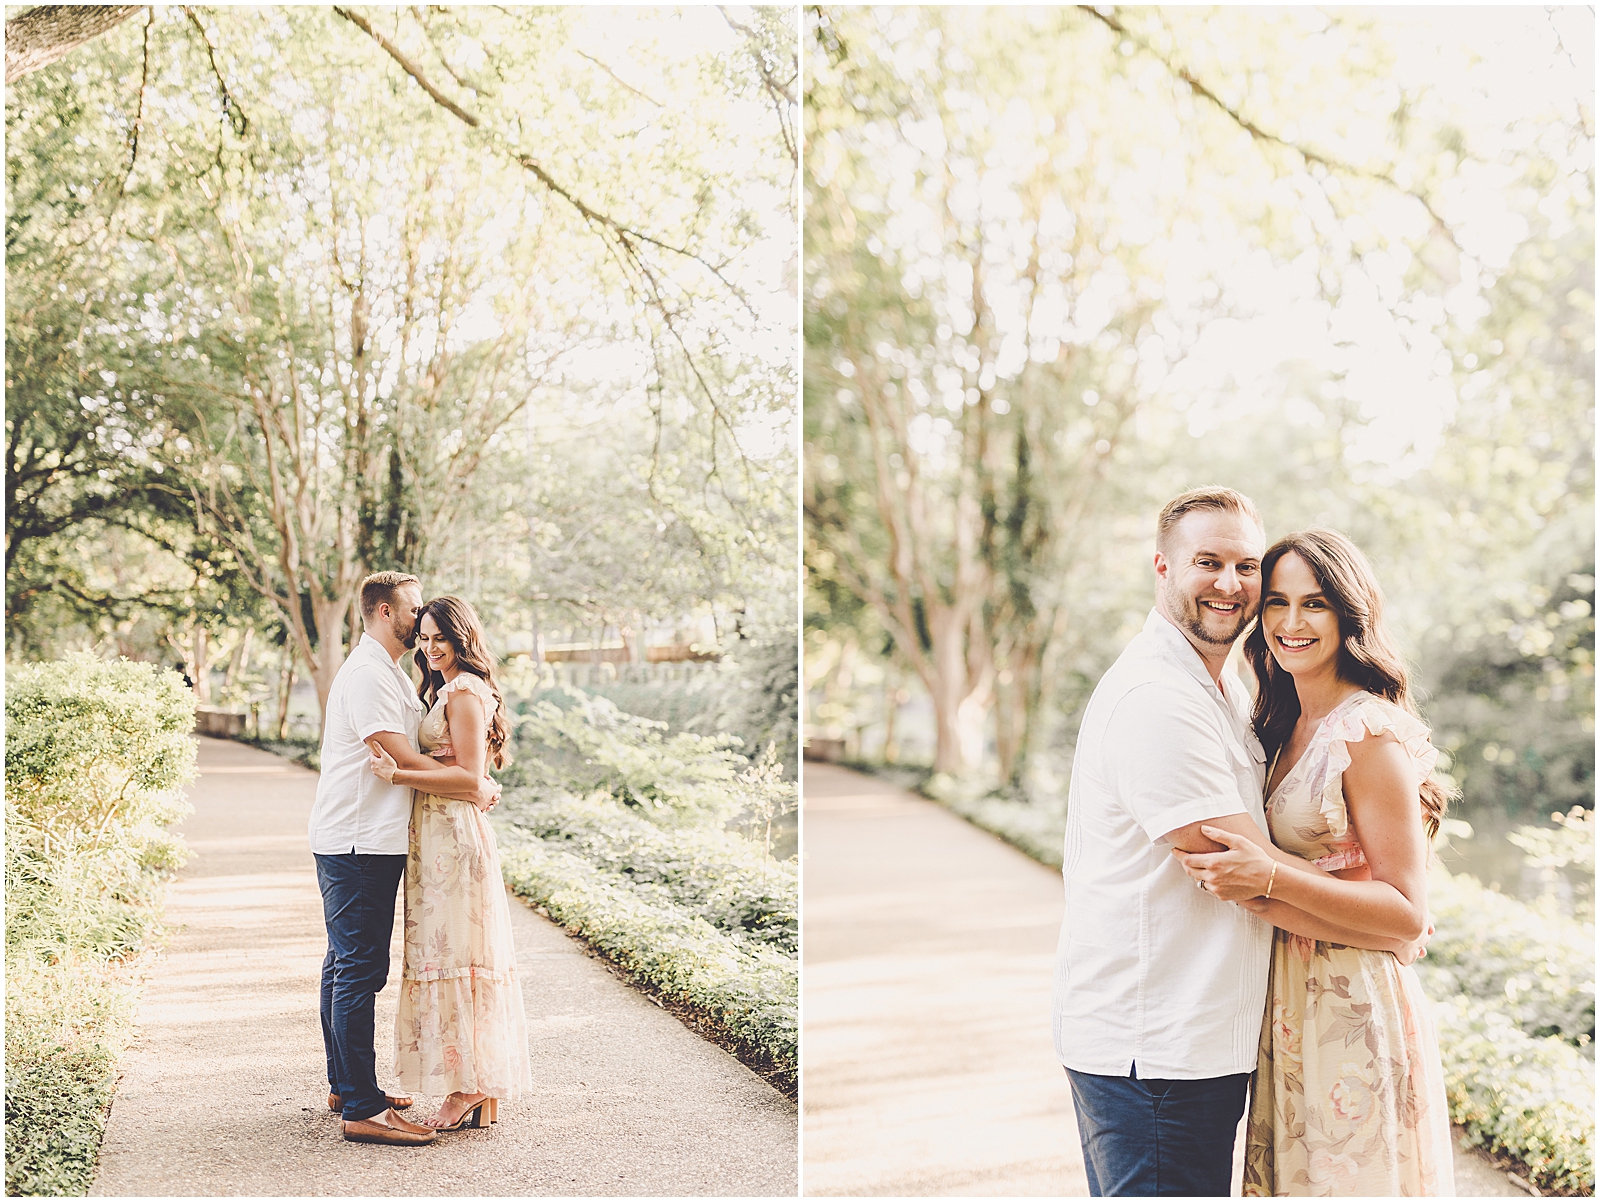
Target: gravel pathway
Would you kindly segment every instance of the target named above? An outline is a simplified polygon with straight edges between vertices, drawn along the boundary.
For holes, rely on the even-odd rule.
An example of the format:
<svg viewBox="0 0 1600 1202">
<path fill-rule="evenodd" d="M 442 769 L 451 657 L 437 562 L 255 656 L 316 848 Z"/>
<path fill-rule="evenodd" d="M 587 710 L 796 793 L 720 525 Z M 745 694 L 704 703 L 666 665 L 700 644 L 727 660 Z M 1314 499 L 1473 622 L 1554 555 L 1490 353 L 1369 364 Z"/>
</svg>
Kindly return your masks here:
<svg viewBox="0 0 1600 1202">
<path fill-rule="evenodd" d="M 1060 875 L 932 803 L 879 779 L 811 762 L 804 767 L 802 1069 L 803 1187 L 807 1195 L 1087 1196 L 1087 1188 L 1068 1084 L 1050 1043 L 1049 996 L 1063 900 Z M 1458 1196 L 1527 1196 L 1481 1156 L 1457 1149 Z M 1235 1195 L 1242 1170 L 1242 1137 L 1236 1144 Z"/>
<path fill-rule="evenodd" d="M 138 1042 L 124 1059 L 92 1193 L 98 1196 L 454 1196 L 458 1195 L 705 1196 L 795 1196 L 797 1151 L 795 1106 L 730 1056 L 697 1036 L 617 977 L 564 932 L 513 897 L 512 909 L 530 1033 L 535 1093 L 519 1103 L 503 1103 L 493 1129 L 444 1135 L 433 1146 L 409 1149 L 347 1143 L 328 1109 L 316 990 L 326 940 L 306 828 L 317 775 L 249 746 L 200 737 L 200 779 L 189 791 L 196 811 L 179 827 L 194 855 L 168 892 L 168 941 L 142 993 Z M 395 1013 L 392 987 L 378 996 L 379 1069 L 387 1060 Z M 397 921 L 390 980 L 397 980 L 400 962 Z M 429 1099 L 419 1099 L 416 1114 L 432 1112 Z"/>
</svg>

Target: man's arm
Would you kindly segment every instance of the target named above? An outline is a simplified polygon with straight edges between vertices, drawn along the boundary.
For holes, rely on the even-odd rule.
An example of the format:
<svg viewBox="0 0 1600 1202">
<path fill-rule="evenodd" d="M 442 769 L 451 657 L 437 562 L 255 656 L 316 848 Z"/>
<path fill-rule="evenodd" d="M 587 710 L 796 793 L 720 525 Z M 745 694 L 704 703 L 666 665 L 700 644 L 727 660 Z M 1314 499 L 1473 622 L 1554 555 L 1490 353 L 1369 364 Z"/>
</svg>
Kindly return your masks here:
<svg viewBox="0 0 1600 1202">
<path fill-rule="evenodd" d="M 440 767 L 437 761 L 415 750 L 406 736 L 390 731 L 379 731 L 368 737 L 365 741 L 371 750 L 381 745 L 401 769 L 422 772 L 434 771 Z M 429 788 L 430 792 L 452 799 L 468 801 L 481 806 L 499 798 L 501 786 L 485 775 L 477 787 L 454 790 Z"/>
<path fill-rule="evenodd" d="M 1201 829 L 1204 825 L 1221 828 L 1255 843 L 1281 866 L 1321 876 L 1332 875 L 1311 862 L 1276 847 L 1269 838 L 1246 814 L 1234 813 L 1223 817 L 1194 822 L 1166 833 L 1164 837 L 1176 850 L 1187 854 L 1223 852 L 1227 850 L 1226 846 L 1206 836 Z"/>
</svg>

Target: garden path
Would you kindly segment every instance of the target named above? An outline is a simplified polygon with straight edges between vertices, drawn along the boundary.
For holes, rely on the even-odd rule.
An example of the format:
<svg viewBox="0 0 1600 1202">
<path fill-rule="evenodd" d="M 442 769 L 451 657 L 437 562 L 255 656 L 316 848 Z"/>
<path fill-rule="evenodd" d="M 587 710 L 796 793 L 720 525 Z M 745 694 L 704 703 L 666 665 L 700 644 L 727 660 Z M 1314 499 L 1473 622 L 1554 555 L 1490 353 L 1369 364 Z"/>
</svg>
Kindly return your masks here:
<svg viewBox="0 0 1600 1202">
<path fill-rule="evenodd" d="M 328 1109 L 316 990 L 326 938 L 306 830 L 317 774 L 249 746 L 200 737 L 200 778 L 188 791 L 196 811 L 178 828 L 195 854 L 168 892 L 168 941 L 141 994 L 138 1041 L 125 1057 L 101 1152 L 94 1195 L 336 1195 L 369 1196 L 511 1195 L 794 1195 L 797 1186 L 795 1105 L 730 1056 L 698 1037 L 587 954 L 582 945 L 515 898 L 511 910 L 525 989 L 535 1085 L 533 1097 L 501 1106 L 501 1121 L 490 1130 L 450 1134 L 426 1148 L 406 1149 L 346 1143 Z M 379 1063 L 394 1019 L 394 989 L 378 995 Z M 390 981 L 398 976 L 400 956 L 397 921 Z"/>
<path fill-rule="evenodd" d="M 1050 992 L 1062 906 L 1061 876 L 944 809 L 884 781 L 825 764 L 807 763 L 803 783 L 803 1184 L 806 1195 L 1086 1196 L 1088 1192 L 1068 1084 L 1052 1049 L 1049 1019 Z M 1523 1196 L 1486 1158 L 1457 1149 L 1458 1196 Z M 1236 1144 L 1235 1195 L 1242 1170 L 1242 1139 Z"/>
</svg>

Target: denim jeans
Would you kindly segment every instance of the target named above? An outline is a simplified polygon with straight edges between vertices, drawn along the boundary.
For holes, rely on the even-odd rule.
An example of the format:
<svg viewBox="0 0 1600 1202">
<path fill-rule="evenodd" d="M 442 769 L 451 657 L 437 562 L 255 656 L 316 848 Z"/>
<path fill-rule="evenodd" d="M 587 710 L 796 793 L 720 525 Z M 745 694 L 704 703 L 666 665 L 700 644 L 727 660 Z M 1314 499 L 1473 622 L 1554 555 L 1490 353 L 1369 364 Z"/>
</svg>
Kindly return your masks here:
<svg viewBox="0 0 1600 1202">
<path fill-rule="evenodd" d="M 1071 1084 L 1091 1197 L 1143 1197 L 1160 1196 L 1227 1197 L 1230 1192 L 1234 1144 L 1238 1123 L 1243 1114 L 1250 1073 L 1198 1080 L 1139 1079 L 1136 1065 L 1128 1078 L 1067 1071 Z"/>
<path fill-rule="evenodd" d="M 329 947 L 322 967 L 320 1007 L 330 1089 L 342 1098 L 342 1118 L 351 1121 L 369 1118 L 387 1109 L 388 1101 L 376 1082 L 374 1040 L 375 996 L 386 985 L 395 903 L 406 855 L 315 854 Z"/>
</svg>

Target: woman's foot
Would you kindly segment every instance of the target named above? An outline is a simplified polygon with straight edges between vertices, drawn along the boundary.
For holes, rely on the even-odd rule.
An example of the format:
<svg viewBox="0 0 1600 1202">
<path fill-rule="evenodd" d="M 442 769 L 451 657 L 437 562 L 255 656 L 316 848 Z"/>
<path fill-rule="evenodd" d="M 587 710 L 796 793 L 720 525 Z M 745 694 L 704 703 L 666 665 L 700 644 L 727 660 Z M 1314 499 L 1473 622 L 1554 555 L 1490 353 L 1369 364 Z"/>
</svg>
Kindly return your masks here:
<svg viewBox="0 0 1600 1202">
<path fill-rule="evenodd" d="M 464 1116 L 476 1106 L 487 1102 L 488 1096 L 482 1093 L 465 1094 L 453 1093 L 447 1097 L 437 1113 L 430 1118 L 423 1120 L 425 1125 L 438 1129 L 452 1128 L 459 1124 Z M 488 1126 L 488 1108 L 486 1104 L 482 1125 Z"/>
</svg>

